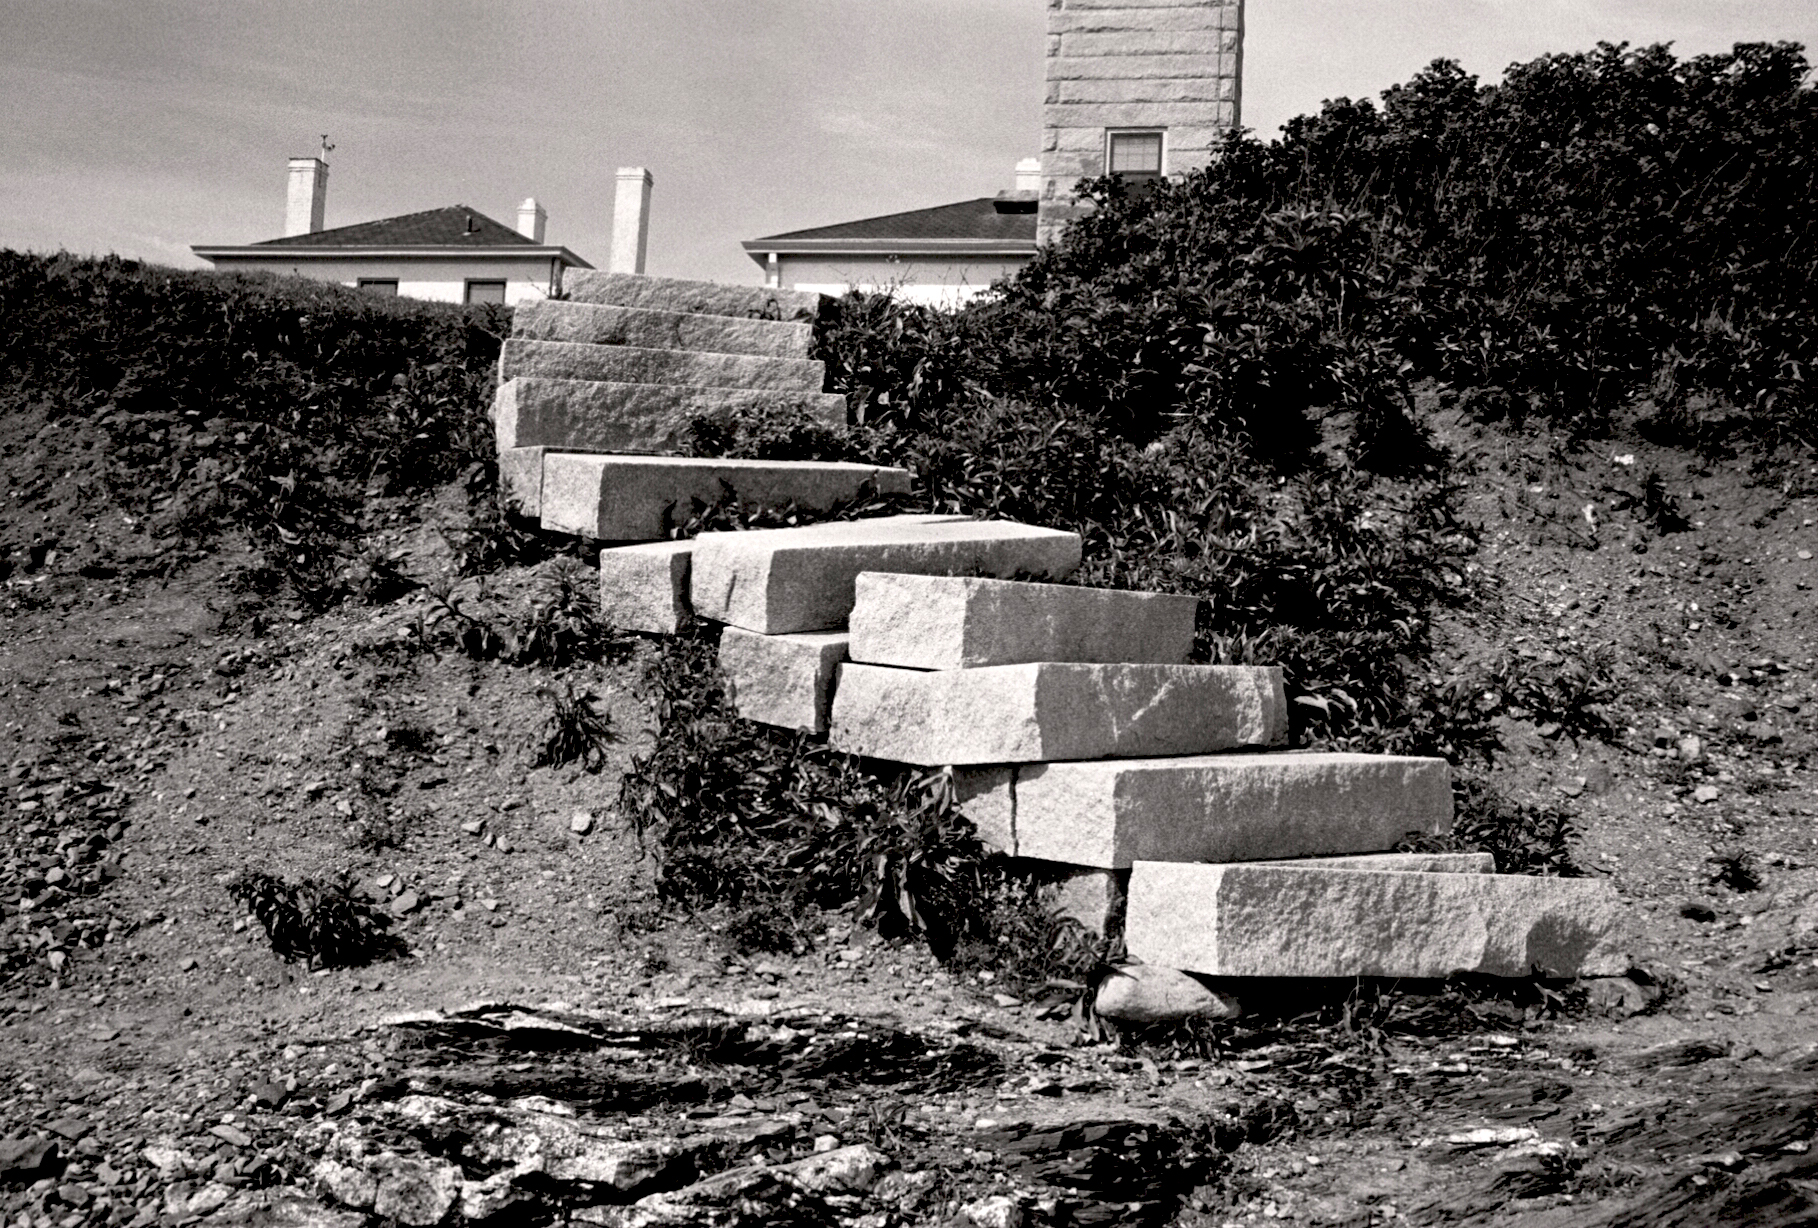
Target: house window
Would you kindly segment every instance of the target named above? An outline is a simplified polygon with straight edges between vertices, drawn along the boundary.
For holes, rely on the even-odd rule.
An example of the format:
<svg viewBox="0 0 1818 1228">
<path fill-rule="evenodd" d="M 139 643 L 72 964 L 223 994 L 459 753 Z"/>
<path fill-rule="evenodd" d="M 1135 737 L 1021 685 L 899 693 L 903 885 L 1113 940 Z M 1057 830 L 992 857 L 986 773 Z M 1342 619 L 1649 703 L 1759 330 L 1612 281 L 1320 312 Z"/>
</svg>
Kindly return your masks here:
<svg viewBox="0 0 1818 1228">
<path fill-rule="evenodd" d="M 466 285 L 465 302 L 469 304 L 503 304 L 505 300 L 506 282 L 500 281 L 467 280 Z"/>
<path fill-rule="evenodd" d="M 1114 131 L 1108 132 L 1107 167 L 1110 174 L 1123 176 L 1126 180 L 1137 181 L 1159 179 L 1163 172 L 1163 133 L 1158 130 L 1134 131 Z"/>
<path fill-rule="evenodd" d="M 381 295 L 390 296 L 396 296 L 399 291 L 399 283 L 397 279 L 382 279 L 360 278 L 357 283 L 359 289 Z"/>
</svg>

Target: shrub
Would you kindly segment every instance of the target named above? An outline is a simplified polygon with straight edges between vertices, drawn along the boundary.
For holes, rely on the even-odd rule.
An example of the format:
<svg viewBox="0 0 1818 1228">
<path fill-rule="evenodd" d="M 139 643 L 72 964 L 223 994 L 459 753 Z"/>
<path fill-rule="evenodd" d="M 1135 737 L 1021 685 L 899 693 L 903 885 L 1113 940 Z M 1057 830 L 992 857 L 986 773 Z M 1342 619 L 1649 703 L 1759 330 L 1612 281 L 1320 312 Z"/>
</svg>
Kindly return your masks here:
<svg viewBox="0 0 1818 1228">
<path fill-rule="evenodd" d="M 246 871 L 227 884 L 228 894 L 243 908 L 251 912 L 263 928 L 275 954 L 287 962 L 305 960 L 311 968 L 357 966 L 396 951 L 400 944 L 387 932 L 391 919 L 370 901 L 354 892 L 347 876 L 321 881 L 309 878 L 293 881 L 262 872 Z"/>
<path fill-rule="evenodd" d="M 564 680 L 558 689 L 545 691 L 551 702 L 551 711 L 544 724 L 534 766 L 562 767 L 578 762 L 588 773 L 597 773 L 604 768 L 607 749 L 614 740 L 608 716 L 597 708 L 599 696 L 591 691 L 577 693 L 570 682 Z"/>
</svg>

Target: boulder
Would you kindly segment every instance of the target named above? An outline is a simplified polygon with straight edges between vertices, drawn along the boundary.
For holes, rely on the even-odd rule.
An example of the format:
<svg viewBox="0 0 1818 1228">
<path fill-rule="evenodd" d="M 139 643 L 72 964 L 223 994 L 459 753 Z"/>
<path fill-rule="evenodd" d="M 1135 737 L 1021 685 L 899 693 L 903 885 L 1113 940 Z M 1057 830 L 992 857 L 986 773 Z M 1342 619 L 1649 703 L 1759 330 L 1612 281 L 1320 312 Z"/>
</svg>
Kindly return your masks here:
<svg viewBox="0 0 1818 1228">
<path fill-rule="evenodd" d="M 1102 979 L 1095 994 L 1094 1008 L 1098 1014 L 1118 1022 L 1145 1025 L 1179 1022 L 1190 1018 L 1231 1019 L 1241 1016 L 1241 1006 L 1234 996 L 1211 989 L 1195 977 L 1176 969 L 1145 964 L 1116 967 Z"/>
</svg>

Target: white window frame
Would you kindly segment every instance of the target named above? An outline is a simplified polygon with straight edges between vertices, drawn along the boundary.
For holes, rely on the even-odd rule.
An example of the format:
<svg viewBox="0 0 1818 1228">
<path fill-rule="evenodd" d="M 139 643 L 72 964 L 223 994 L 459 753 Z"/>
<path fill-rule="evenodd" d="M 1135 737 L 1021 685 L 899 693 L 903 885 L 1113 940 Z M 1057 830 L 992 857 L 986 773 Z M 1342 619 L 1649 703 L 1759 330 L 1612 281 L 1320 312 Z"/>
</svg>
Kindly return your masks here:
<svg viewBox="0 0 1818 1228">
<path fill-rule="evenodd" d="M 1122 136 L 1154 136 L 1159 138 L 1158 168 L 1154 175 L 1156 179 L 1166 178 L 1168 173 L 1168 142 L 1167 129 L 1163 127 L 1121 127 L 1105 129 L 1104 162 L 1106 175 L 1122 174 L 1133 183 L 1149 177 L 1147 172 L 1118 172 L 1113 170 L 1113 149 L 1116 138 Z"/>
</svg>

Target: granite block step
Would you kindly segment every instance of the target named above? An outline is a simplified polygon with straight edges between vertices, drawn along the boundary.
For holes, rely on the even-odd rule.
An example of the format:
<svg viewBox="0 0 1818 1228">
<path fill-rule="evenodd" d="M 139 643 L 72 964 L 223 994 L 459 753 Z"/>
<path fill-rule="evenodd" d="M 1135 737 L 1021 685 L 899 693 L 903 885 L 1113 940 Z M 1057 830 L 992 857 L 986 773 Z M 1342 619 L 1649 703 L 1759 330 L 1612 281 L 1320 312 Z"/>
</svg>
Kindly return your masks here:
<svg viewBox="0 0 1818 1228">
<path fill-rule="evenodd" d="M 967 811 L 988 843 L 1015 856 L 1096 868 L 1123 869 L 1137 860 L 1243 862 L 1339 854 L 1381 853 L 1411 834 L 1434 835 L 1450 831 L 1453 819 L 1450 766 L 1444 759 L 1343 753 L 1278 752 L 1185 755 L 1181 757 L 1038 763 L 970 770 L 955 775 Z"/>
<path fill-rule="evenodd" d="M 719 645 L 719 662 L 739 717 L 766 724 L 818 734 L 825 733 L 837 669 L 847 656 L 846 632 L 817 632 L 765 635 L 735 627 L 724 628 Z"/>
<path fill-rule="evenodd" d="M 899 516 L 785 529 L 702 534 L 698 540 L 692 584 L 694 605 L 703 617 L 768 634 L 843 628 L 853 607 L 856 577 L 863 572 L 1008 575 L 1027 574 L 1060 580 L 1077 568 L 1082 553 L 1079 535 L 1003 521 L 987 522 L 954 517 Z"/>
<path fill-rule="evenodd" d="M 522 304 L 514 309 L 511 336 L 524 339 L 799 359 L 807 359 L 813 342 L 813 325 L 803 322 L 701 314 L 558 300 L 541 300 Z"/>
<path fill-rule="evenodd" d="M 866 493 L 908 492 L 911 477 L 906 470 L 848 463 L 741 460 L 548 452 L 544 460 L 540 521 L 544 529 L 609 541 L 653 541 L 666 537 L 671 527 L 692 515 L 695 504 L 709 505 L 730 494 L 748 506 L 777 506 L 790 503 L 804 509 L 823 510 Z M 694 567 L 698 576 L 700 556 L 697 544 Z"/>
<path fill-rule="evenodd" d="M 972 577 L 867 573 L 857 576 L 850 624 L 853 661 L 909 668 L 942 670 L 1047 661 L 1068 662 L 1185 664 L 1192 651 L 1199 600 L 1195 597 Z"/>
<path fill-rule="evenodd" d="M 572 301 L 687 313 L 788 321 L 816 321 L 822 309 L 825 297 L 817 293 L 766 287 L 735 286 L 718 283 L 591 270 L 570 270 L 565 274 L 563 288 L 567 299 Z"/>
<path fill-rule="evenodd" d="M 832 427 L 846 422 L 846 400 L 837 394 L 550 378 L 527 376 L 505 380 L 495 392 L 493 411 L 496 445 L 500 452 L 519 447 L 543 447 L 580 451 L 663 454 L 685 449 L 694 420 L 728 421 L 740 413 L 778 415 L 803 413 Z"/>
<path fill-rule="evenodd" d="M 650 542 L 601 550 L 600 559 L 601 584 L 600 615 L 603 622 L 614 629 L 654 634 L 674 635 L 691 614 L 688 585 L 693 547 L 693 540 Z"/>
<path fill-rule="evenodd" d="M 851 754 L 925 766 L 1003 764 L 1116 757 L 1193 755 L 1283 743 L 1288 731 L 1281 671 L 1274 667 L 1119 664 L 1039 663 L 932 672 L 850 663 L 841 667 L 832 708 L 829 741 L 835 748 Z"/>
<path fill-rule="evenodd" d="M 1139 861 L 1131 868 L 1124 936 L 1129 954 L 1145 962 L 1216 977 L 1386 977 L 1439 979 L 1461 971 L 1502 977 L 1620 975 L 1629 962 L 1620 948 L 1622 909 L 1614 890 L 1604 881 L 1470 873 L 1416 873 L 1235 864 L 1218 865 Z"/>
<path fill-rule="evenodd" d="M 693 352 L 626 346 L 603 346 L 569 342 L 526 340 L 513 337 L 503 344 L 500 363 L 500 382 L 524 376 L 623 383 L 731 388 L 813 395 L 823 392 L 824 366 L 819 361 Z"/>
</svg>

